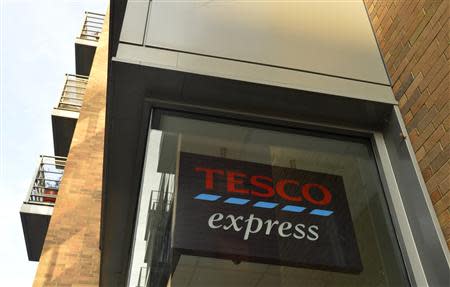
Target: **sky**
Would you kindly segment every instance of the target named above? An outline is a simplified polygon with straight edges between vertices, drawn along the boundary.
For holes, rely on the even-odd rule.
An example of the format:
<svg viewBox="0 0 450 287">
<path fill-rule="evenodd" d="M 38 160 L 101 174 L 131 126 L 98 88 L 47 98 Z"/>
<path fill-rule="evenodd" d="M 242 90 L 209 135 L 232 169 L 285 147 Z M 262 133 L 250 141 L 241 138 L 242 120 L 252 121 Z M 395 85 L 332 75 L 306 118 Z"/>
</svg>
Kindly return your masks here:
<svg viewBox="0 0 450 287">
<path fill-rule="evenodd" d="M 64 74 L 75 73 L 75 62 L 74 41 L 81 29 L 84 13 L 86 11 L 105 13 L 108 0 L 39 0 L 0 0 L 0 195 L 3 203 L 0 209 L 0 286 L 31 286 L 38 264 L 28 261 L 19 212 L 21 205 L 27 194 L 40 154 L 53 155 L 53 147 L 51 117 L 52 108 L 57 104 L 64 82 Z"/>
</svg>

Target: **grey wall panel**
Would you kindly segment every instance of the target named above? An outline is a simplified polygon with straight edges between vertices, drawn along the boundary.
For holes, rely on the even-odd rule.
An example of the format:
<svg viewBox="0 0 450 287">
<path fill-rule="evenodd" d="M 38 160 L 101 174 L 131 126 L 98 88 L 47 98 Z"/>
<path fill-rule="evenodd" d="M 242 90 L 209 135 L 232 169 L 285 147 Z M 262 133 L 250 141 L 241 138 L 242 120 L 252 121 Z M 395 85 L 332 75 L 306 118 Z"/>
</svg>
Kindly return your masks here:
<svg viewBox="0 0 450 287">
<path fill-rule="evenodd" d="M 143 45 L 148 11 L 149 5 L 150 0 L 129 0 L 126 7 L 125 15 L 121 32 L 120 37 L 120 41 L 134 44 Z"/>
<path fill-rule="evenodd" d="M 145 45 L 207 55 L 307 71 L 389 85 L 389 81 L 362 1 L 297 1 L 288 2 L 266 1 L 183 1 L 153 0 L 151 6 Z"/>
<path fill-rule="evenodd" d="M 153 48 L 123 44 L 120 44 L 118 50 L 116 59 L 121 61 L 140 65 L 180 71 L 223 78 L 294 89 L 372 101 L 393 104 L 397 103 L 389 86 L 375 84 L 298 71 L 243 62 L 227 60 L 223 59 Z"/>
</svg>

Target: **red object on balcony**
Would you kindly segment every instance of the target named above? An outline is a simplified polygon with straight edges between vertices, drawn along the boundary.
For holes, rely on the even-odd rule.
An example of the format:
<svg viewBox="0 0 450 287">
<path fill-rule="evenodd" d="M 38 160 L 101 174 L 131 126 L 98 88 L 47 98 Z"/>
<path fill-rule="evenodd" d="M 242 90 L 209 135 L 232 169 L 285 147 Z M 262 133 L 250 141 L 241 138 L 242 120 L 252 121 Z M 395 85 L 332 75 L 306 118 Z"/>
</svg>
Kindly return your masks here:
<svg viewBox="0 0 450 287">
<path fill-rule="evenodd" d="M 55 203 L 56 199 L 56 198 L 44 196 L 47 195 L 54 195 L 56 196 L 58 191 L 54 189 L 45 188 L 44 191 L 43 202 L 51 203 Z"/>
</svg>

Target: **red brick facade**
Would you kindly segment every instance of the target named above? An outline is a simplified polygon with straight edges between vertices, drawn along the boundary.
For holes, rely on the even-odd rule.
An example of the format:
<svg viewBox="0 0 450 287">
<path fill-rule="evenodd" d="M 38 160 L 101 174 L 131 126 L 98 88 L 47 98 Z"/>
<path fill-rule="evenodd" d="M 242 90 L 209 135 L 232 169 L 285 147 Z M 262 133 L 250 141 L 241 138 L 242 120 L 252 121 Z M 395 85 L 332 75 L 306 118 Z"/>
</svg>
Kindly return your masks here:
<svg viewBox="0 0 450 287">
<path fill-rule="evenodd" d="M 450 247 L 450 116 L 449 70 L 450 48 L 449 44 L 450 36 L 448 27 L 450 7 L 449 1 L 443 0 L 378 1 L 370 0 L 365 0 L 366 7 L 391 79 L 395 96 L 399 103 L 400 108 L 425 181 L 437 215 L 449 247 Z"/>
<path fill-rule="evenodd" d="M 100 256 L 99 246 L 103 161 L 104 137 L 106 97 L 108 27 L 108 17 L 105 17 L 105 22 L 95 55 L 82 107 L 73 137 L 69 154 L 58 196 L 46 237 L 37 272 L 33 286 L 99 286 Z"/>
</svg>

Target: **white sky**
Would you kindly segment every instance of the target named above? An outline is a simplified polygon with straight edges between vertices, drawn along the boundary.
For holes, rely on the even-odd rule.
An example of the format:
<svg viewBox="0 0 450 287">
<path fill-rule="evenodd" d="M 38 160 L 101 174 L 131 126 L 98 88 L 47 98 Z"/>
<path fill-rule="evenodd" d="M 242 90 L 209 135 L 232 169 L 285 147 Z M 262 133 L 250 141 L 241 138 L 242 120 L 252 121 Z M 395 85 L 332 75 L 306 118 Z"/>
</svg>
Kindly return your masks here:
<svg viewBox="0 0 450 287">
<path fill-rule="evenodd" d="M 75 64 L 74 41 L 81 28 L 84 11 L 105 13 L 108 0 L 77 0 L 73 1 L 61 0 L 0 0 L 0 171 L 0 194 L 2 201 L 0 209 L 0 286 L 31 286 L 38 263 L 28 262 L 19 211 L 21 204 L 26 195 L 40 154 L 53 154 L 53 146 L 51 120 L 51 111 L 58 101 L 63 83 L 65 73 L 75 73 Z"/>
</svg>

